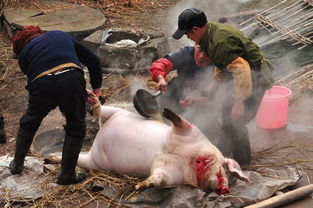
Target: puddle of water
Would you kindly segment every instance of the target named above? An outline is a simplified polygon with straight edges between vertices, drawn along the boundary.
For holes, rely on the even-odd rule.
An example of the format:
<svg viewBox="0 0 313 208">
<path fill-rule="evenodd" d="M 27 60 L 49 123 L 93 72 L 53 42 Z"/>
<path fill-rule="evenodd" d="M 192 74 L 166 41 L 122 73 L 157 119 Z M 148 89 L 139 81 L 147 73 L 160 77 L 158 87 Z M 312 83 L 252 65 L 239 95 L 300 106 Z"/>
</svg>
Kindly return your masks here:
<svg viewBox="0 0 313 208">
<path fill-rule="evenodd" d="M 63 145 L 63 140 L 62 142 L 58 142 L 49 146 L 45 146 L 40 150 L 39 154 L 44 155 L 50 155 L 62 153 Z M 89 139 L 85 139 L 83 142 L 82 151 L 88 151 L 90 148 L 92 144 L 93 140 Z"/>
<path fill-rule="evenodd" d="M 58 129 L 54 130 L 50 130 L 42 133 L 35 137 L 33 144 L 33 148 L 32 146 L 33 151 L 41 155 L 50 155 L 54 153 L 62 153 L 64 136 L 65 136 L 65 133 L 63 129 Z M 93 140 L 94 139 L 85 139 L 83 142 L 82 151 L 87 150 L 89 150 L 92 144 Z"/>
</svg>

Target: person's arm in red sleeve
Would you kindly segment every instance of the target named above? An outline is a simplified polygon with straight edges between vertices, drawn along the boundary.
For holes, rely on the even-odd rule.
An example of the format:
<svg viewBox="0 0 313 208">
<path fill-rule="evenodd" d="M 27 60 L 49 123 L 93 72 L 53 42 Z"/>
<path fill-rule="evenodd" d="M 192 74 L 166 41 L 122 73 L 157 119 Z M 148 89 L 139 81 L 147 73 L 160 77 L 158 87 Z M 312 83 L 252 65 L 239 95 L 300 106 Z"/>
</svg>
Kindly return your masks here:
<svg viewBox="0 0 313 208">
<path fill-rule="evenodd" d="M 169 60 L 165 58 L 161 58 L 153 62 L 150 68 L 150 75 L 152 80 L 158 83 L 156 87 L 156 88 L 160 90 L 164 93 L 166 91 L 167 83 L 165 80 L 166 75 L 171 71 L 173 67 L 173 63 Z"/>
</svg>

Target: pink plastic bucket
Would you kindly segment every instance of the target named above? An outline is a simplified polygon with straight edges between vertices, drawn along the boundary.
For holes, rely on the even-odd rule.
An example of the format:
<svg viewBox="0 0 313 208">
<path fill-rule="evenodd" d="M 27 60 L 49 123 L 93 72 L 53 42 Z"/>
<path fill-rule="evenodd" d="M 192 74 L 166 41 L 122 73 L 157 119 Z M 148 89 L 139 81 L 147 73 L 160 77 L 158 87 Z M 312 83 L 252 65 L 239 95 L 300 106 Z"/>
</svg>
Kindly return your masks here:
<svg viewBox="0 0 313 208">
<path fill-rule="evenodd" d="M 287 125 L 288 116 L 288 112 L 289 98 L 291 96 L 292 92 L 290 89 L 282 86 L 273 86 L 272 88 L 267 90 L 264 95 L 256 116 L 256 124 L 262 128 L 269 129 L 274 129 L 281 128 Z"/>
</svg>

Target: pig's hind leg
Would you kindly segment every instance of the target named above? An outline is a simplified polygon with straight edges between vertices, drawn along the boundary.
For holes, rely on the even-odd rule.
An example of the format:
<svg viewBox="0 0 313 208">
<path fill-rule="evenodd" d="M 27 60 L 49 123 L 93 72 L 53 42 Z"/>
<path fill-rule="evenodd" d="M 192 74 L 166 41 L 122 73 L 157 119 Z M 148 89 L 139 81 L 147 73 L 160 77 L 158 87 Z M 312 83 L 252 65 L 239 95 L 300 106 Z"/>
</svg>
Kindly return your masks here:
<svg viewBox="0 0 313 208">
<path fill-rule="evenodd" d="M 145 189 L 151 187 L 159 187 L 170 186 L 174 185 L 179 184 L 183 181 L 184 175 L 183 177 L 183 172 L 178 164 L 179 164 L 179 162 L 175 156 L 171 155 L 162 155 L 155 159 L 152 166 L 150 176 L 145 180 L 137 184 L 135 187 L 136 190 L 140 190 Z"/>
<path fill-rule="evenodd" d="M 121 110 L 120 108 L 113 107 L 101 105 L 101 103 L 98 97 L 94 96 L 90 96 L 92 100 L 93 104 L 88 108 L 90 108 L 89 111 L 95 118 L 99 118 L 99 119 L 104 121 L 108 119 L 110 117 L 115 113 Z"/>
<path fill-rule="evenodd" d="M 89 170 L 96 169 L 97 169 L 97 168 L 94 163 L 89 153 L 81 153 L 80 152 L 79 157 L 77 161 L 77 166 L 81 167 L 81 168 Z"/>
</svg>

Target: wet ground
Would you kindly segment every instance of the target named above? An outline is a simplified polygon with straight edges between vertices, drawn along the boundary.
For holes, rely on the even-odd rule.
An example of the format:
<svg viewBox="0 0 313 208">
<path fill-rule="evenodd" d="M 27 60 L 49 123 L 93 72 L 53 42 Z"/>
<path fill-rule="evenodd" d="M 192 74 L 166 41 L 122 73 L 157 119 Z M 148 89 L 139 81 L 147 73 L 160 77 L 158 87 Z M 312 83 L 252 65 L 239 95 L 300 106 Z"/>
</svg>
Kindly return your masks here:
<svg viewBox="0 0 313 208">
<path fill-rule="evenodd" d="M 284 128 L 269 130 L 258 127 L 254 121 L 249 124 L 251 146 L 254 152 L 270 148 L 281 150 L 281 148 L 287 148 L 286 150 L 289 154 L 277 154 L 276 157 L 281 157 L 287 162 L 298 164 L 304 170 L 307 175 L 309 182 L 312 183 L 313 179 L 313 135 L 313 101 L 312 97 L 303 97 L 290 105 L 289 108 L 288 123 Z M 281 207 L 292 208 L 307 208 L 312 207 L 313 203 L 312 195 L 303 199 Z"/>
</svg>

